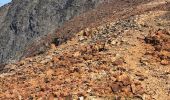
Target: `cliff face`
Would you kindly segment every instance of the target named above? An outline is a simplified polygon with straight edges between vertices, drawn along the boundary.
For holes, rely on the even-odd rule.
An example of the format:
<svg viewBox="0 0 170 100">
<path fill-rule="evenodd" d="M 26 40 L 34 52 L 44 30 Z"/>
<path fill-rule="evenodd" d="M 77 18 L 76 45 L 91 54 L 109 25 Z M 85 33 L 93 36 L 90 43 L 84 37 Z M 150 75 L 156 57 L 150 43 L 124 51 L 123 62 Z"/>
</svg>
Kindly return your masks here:
<svg viewBox="0 0 170 100">
<path fill-rule="evenodd" d="M 10 60 L 18 60 L 23 54 L 25 52 L 25 48 L 31 43 L 37 39 L 49 33 L 53 33 L 55 29 L 60 27 L 67 21 L 80 14 L 96 7 L 103 1 L 101 0 L 13 0 L 12 3 L 0 8 L 0 63 L 9 61 Z"/>
<path fill-rule="evenodd" d="M 10 6 L 10 3 L 5 5 L 1 7 L 0 8 L 0 23 L 3 24 L 3 22 L 7 13 Z M 1 24 L 0 26 L 2 26 Z"/>
</svg>

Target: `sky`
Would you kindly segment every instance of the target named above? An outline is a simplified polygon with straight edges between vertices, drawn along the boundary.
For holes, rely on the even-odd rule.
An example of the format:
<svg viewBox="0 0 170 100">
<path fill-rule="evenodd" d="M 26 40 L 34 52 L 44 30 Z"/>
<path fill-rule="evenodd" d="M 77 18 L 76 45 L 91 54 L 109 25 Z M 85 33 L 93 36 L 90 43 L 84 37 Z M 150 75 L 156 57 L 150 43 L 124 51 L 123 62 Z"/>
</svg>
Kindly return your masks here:
<svg viewBox="0 0 170 100">
<path fill-rule="evenodd" d="M 7 3 L 11 1 L 12 0 L 0 0 L 0 6 L 2 6 Z"/>
</svg>

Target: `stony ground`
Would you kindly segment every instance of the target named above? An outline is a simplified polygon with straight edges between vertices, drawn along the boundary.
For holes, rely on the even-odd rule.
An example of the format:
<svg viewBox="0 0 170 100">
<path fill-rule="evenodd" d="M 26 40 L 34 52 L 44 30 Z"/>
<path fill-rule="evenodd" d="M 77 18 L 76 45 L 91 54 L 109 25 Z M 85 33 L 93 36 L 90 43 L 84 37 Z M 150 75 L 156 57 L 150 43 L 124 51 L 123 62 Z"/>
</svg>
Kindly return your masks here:
<svg viewBox="0 0 170 100">
<path fill-rule="evenodd" d="M 50 49 L 46 53 L 37 55 L 38 56 L 26 58 L 17 63 L 13 63 L 6 65 L 4 70 L 0 73 L 0 99 L 5 100 L 51 100 L 68 100 L 77 99 L 81 100 L 85 99 L 90 100 L 170 100 L 170 19 L 170 11 L 157 10 L 155 11 L 149 11 L 139 15 L 132 16 L 122 20 L 115 21 L 96 27 L 87 28 L 77 33 L 75 37 L 57 47 L 52 43 Z M 157 0 L 157 3 L 154 2 L 139 6 L 139 7 L 162 4 L 161 0 Z"/>
</svg>

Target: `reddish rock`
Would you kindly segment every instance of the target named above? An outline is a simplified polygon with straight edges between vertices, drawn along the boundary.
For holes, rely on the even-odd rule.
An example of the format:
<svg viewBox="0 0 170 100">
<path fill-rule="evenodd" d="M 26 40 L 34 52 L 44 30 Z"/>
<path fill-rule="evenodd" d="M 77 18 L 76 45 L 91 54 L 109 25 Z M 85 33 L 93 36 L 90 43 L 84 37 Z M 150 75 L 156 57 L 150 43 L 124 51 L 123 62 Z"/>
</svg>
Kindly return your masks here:
<svg viewBox="0 0 170 100">
<path fill-rule="evenodd" d="M 81 53 L 79 51 L 74 53 L 74 57 L 77 57 L 81 55 Z"/>
<path fill-rule="evenodd" d="M 130 86 L 126 86 L 128 87 L 123 87 L 122 90 L 123 93 L 124 91 L 125 95 L 131 96 L 129 95 L 132 95 L 131 91 L 132 93 Z"/>
<path fill-rule="evenodd" d="M 167 60 L 162 60 L 161 63 L 163 65 L 169 65 L 169 61 Z"/>
<path fill-rule="evenodd" d="M 117 83 L 115 83 L 111 85 L 112 92 L 115 93 L 120 91 L 121 90 L 121 86 Z"/>
<path fill-rule="evenodd" d="M 57 49 L 55 44 L 51 44 L 51 46 L 50 46 L 52 50 L 56 50 Z"/>
<path fill-rule="evenodd" d="M 116 60 L 112 63 L 114 66 L 116 66 L 124 64 L 124 59 L 118 59 Z"/>
<path fill-rule="evenodd" d="M 56 62 L 60 61 L 58 57 L 53 57 L 52 60 L 54 63 L 58 63 Z"/>
<path fill-rule="evenodd" d="M 129 76 L 128 76 L 124 74 L 122 75 L 121 75 L 117 77 L 117 81 L 124 83 L 122 84 L 126 86 L 131 84 L 131 80 L 130 80 Z"/>
<path fill-rule="evenodd" d="M 142 86 L 140 85 L 135 84 L 131 84 L 131 88 L 133 93 L 136 94 L 143 94 L 144 92 L 144 90 Z"/>
</svg>

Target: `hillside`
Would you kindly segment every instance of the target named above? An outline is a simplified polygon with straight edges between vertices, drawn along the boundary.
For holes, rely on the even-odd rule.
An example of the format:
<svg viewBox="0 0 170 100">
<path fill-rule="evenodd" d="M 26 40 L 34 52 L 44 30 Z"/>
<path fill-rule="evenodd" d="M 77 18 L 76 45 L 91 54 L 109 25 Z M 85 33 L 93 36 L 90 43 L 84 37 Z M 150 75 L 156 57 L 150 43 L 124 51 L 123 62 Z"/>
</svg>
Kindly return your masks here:
<svg viewBox="0 0 170 100">
<path fill-rule="evenodd" d="M 20 61 L 7 64 L 4 64 L 2 69 L 0 71 L 0 99 L 5 100 L 74 100 L 131 100 L 170 100 L 170 10 L 170 0 L 109 0 L 109 3 L 105 2 L 100 4 L 95 8 L 81 14 L 64 23 L 62 27 L 55 29 L 55 33 L 33 41 L 28 47 L 24 56 Z M 43 52 L 38 52 L 43 43 L 48 43 L 47 50 Z"/>
<path fill-rule="evenodd" d="M 4 63 L 12 61 L 16 61 L 23 57 L 26 51 L 27 47 L 37 40 L 41 40 L 42 37 L 47 35 L 50 34 L 54 33 L 54 31 L 60 27 L 67 21 L 71 19 L 75 16 L 79 15 L 98 6 L 104 0 L 79 0 L 81 1 L 73 0 L 23 0 L 12 0 L 12 1 L 8 6 L 9 10 L 6 6 L 1 7 L 0 10 L 2 15 L 0 18 L 0 23 L 1 21 L 0 28 L 0 63 Z"/>
</svg>

